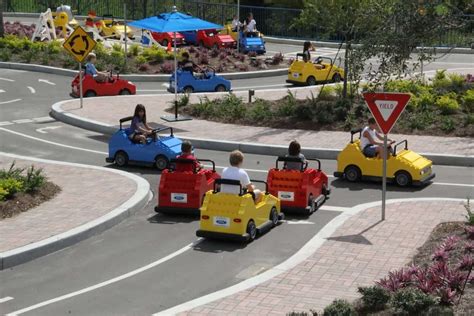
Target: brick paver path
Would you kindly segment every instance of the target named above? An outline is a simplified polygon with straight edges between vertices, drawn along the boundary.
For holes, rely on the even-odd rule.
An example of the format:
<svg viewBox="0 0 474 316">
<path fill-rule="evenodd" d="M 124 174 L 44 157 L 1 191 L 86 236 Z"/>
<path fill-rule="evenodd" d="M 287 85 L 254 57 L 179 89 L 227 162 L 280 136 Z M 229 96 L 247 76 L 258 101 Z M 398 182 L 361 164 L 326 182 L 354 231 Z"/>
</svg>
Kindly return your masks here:
<svg viewBox="0 0 474 316">
<path fill-rule="evenodd" d="M 17 167 L 29 167 L 32 163 L 35 167 L 43 168 L 49 180 L 61 187 L 62 191 L 53 199 L 14 217 L 0 220 L 0 252 L 14 249 L 64 232 L 105 215 L 132 197 L 136 190 L 136 183 L 132 180 L 118 174 L 94 169 L 75 167 L 15 159 Z M 0 155 L 0 168 L 8 168 L 14 159 Z"/>
<path fill-rule="evenodd" d="M 444 221 L 463 221 L 465 212 L 462 202 L 434 201 L 420 201 L 409 203 L 387 204 L 387 220 L 380 223 L 380 207 L 372 208 L 354 215 L 335 231 L 313 255 L 293 268 L 260 285 L 197 308 L 181 315 L 283 315 L 292 311 L 308 311 L 312 309 L 321 310 L 336 298 L 354 299 L 358 297 L 357 286 L 373 285 L 373 281 L 386 276 L 388 271 L 399 268 L 410 262 L 418 247 L 422 246 L 435 226 Z"/>
<path fill-rule="evenodd" d="M 291 140 L 298 139 L 303 147 L 316 148 L 342 149 L 348 143 L 350 136 L 348 132 L 313 131 L 290 129 L 279 129 L 266 127 L 242 126 L 231 124 L 226 124 L 196 119 L 174 123 L 166 123 L 159 116 L 171 114 L 164 110 L 171 106 L 174 99 L 173 94 L 158 96 L 138 96 L 114 98 L 85 99 L 83 108 L 79 110 L 79 101 L 75 100 L 64 105 L 63 109 L 78 116 L 112 125 L 117 125 L 120 118 L 132 115 L 136 104 L 143 103 L 147 109 L 147 118 L 149 122 L 155 122 L 161 125 L 174 126 L 177 136 L 207 139 L 215 139 L 245 143 L 257 143 L 287 146 Z M 427 153 L 467 155 L 474 156 L 474 142 L 472 138 L 407 135 L 398 135 L 394 134 L 390 137 L 396 140 L 409 139 L 410 148 L 418 152 Z M 257 90 L 256 97 L 274 100 L 280 99 L 286 95 L 286 91 Z M 315 89 L 300 88 L 293 93 L 299 98 L 307 98 Z M 194 103 L 199 102 L 199 96 L 193 94 L 190 101 Z M 246 92 L 236 92 L 237 95 L 247 99 Z M 214 93 L 209 95 L 209 98 L 215 98 L 223 95 Z"/>
</svg>

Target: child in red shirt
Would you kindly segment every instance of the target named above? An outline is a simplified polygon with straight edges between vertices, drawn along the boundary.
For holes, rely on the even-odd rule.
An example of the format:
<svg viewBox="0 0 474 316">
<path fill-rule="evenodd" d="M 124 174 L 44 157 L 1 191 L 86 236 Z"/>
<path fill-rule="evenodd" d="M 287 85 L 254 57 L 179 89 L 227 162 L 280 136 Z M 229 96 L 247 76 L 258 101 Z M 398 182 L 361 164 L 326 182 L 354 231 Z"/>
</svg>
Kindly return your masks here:
<svg viewBox="0 0 474 316">
<path fill-rule="evenodd" d="M 189 171 L 192 172 L 196 169 L 197 170 L 201 168 L 202 166 L 197 160 L 195 156 L 193 155 L 192 150 L 193 148 L 191 142 L 187 141 L 183 141 L 182 145 L 181 146 L 181 151 L 182 151 L 181 155 L 177 156 L 177 159 L 184 159 L 193 160 L 193 164 L 183 163 L 176 163 L 176 171 L 183 172 Z"/>
</svg>

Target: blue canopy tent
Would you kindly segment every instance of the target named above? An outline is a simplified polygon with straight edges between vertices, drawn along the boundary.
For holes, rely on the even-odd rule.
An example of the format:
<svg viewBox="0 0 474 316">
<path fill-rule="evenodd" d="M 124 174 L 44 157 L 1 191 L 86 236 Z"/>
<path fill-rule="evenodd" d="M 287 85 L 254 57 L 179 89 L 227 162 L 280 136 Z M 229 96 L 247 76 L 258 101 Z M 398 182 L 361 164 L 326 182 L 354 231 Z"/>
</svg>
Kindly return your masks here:
<svg viewBox="0 0 474 316">
<path fill-rule="evenodd" d="M 174 117 L 164 116 L 162 118 L 168 121 L 179 121 L 178 113 L 178 109 L 177 105 L 178 101 L 177 96 L 177 58 L 176 37 L 176 33 L 179 32 L 200 30 L 221 29 L 221 25 L 216 24 L 185 14 L 178 12 L 174 6 L 173 11 L 169 13 L 165 13 L 129 23 L 129 25 L 138 28 L 145 29 L 156 32 L 174 32 L 174 56 L 175 76 L 176 80 L 174 81 L 175 101 L 175 113 Z"/>
</svg>

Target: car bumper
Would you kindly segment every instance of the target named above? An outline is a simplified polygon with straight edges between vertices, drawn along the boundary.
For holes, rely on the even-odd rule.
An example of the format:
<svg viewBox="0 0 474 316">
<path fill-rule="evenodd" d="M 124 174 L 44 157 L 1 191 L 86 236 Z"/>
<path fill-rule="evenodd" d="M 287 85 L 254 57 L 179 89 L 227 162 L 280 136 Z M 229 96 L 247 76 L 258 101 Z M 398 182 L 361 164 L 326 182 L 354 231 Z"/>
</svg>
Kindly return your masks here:
<svg viewBox="0 0 474 316">
<path fill-rule="evenodd" d="M 73 98 L 78 98 L 81 97 L 77 94 L 73 92 L 72 91 L 69 95 Z"/>
<path fill-rule="evenodd" d="M 343 172 L 334 172 L 334 177 L 338 178 L 342 178 L 344 174 Z"/>
<path fill-rule="evenodd" d="M 293 80 L 286 80 L 286 83 L 288 83 L 301 86 L 305 86 L 307 85 L 306 82 L 297 81 Z"/>
<path fill-rule="evenodd" d="M 250 240 L 250 235 L 246 233 L 243 235 L 232 234 L 202 230 L 197 230 L 196 232 L 196 236 L 199 237 L 216 239 L 220 239 L 245 242 Z"/>
<path fill-rule="evenodd" d="M 114 158 L 107 157 L 106 159 L 105 157 L 105 161 L 108 163 L 113 163 L 115 161 Z"/>
<path fill-rule="evenodd" d="M 159 213 L 168 214 L 174 214 L 193 215 L 199 215 L 200 213 L 200 209 L 198 208 L 188 208 L 168 207 L 162 207 L 156 206 L 155 208 L 155 212 Z"/>
<path fill-rule="evenodd" d="M 417 181 L 413 181 L 413 186 L 421 186 L 425 185 L 433 179 L 434 179 L 436 175 L 437 174 L 433 173 L 429 175 L 425 178 L 421 178 L 423 179 Z"/>
</svg>

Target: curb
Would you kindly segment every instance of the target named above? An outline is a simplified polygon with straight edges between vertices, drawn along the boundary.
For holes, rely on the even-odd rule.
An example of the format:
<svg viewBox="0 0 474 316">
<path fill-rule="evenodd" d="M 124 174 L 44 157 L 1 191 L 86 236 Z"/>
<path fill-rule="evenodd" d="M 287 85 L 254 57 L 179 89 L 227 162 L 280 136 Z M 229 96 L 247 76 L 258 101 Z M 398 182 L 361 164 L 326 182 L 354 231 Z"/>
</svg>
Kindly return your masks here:
<svg viewBox="0 0 474 316">
<path fill-rule="evenodd" d="M 474 54 L 474 49 L 469 48 L 457 47 L 417 47 L 414 51 L 415 53 L 421 50 L 425 51 L 432 49 L 436 52 L 434 53 L 444 54 L 448 53 L 455 54 Z M 281 44 L 285 44 L 298 46 L 302 46 L 306 40 L 289 39 L 273 37 L 269 37 L 265 36 L 265 41 L 269 43 Z M 341 43 L 333 42 L 315 41 L 311 40 L 311 42 L 315 44 L 316 48 L 318 47 L 329 48 L 339 48 L 340 44 Z M 344 49 L 346 45 L 344 43 L 341 48 Z M 360 46 L 359 44 L 354 44 L 355 47 Z"/>
<path fill-rule="evenodd" d="M 0 253 L 0 271 L 35 259 L 40 257 L 57 251 L 75 244 L 90 237 L 101 233 L 116 225 L 125 219 L 143 208 L 150 200 L 152 195 L 148 181 L 136 175 L 118 170 L 81 164 L 42 159 L 0 152 L 2 156 L 39 162 L 50 164 L 55 164 L 71 166 L 81 168 L 93 169 L 115 173 L 133 180 L 137 185 L 137 190 L 131 198 L 115 209 L 104 215 L 89 222 L 65 232 L 18 248 Z"/>
<path fill-rule="evenodd" d="M 227 151 L 232 151 L 237 149 L 245 153 L 261 155 L 281 156 L 287 154 L 287 146 L 279 145 L 265 145 L 254 143 L 246 143 L 230 141 L 223 141 L 212 139 L 208 139 L 188 137 L 184 136 L 183 139 L 191 141 L 195 147 L 208 150 Z M 111 135 L 116 132 L 118 127 L 111 125 L 81 117 L 67 112 L 62 109 L 62 105 L 67 102 L 72 102 L 68 100 L 59 102 L 54 104 L 51 109 L 50 116 L 61 122 L 81 128 L 107 135 Z M 432 153 L 420 153 L 437 165 L 462 166 L 474 166 L 474 156 L 452 155 L 447 155 Z M 339 153 L 342 149 L 316 148 L 309 148 L 303 147 L 302 149 L 307 156 L 317 157 L 321 159 L 336 160 Z"/>
</svg>

